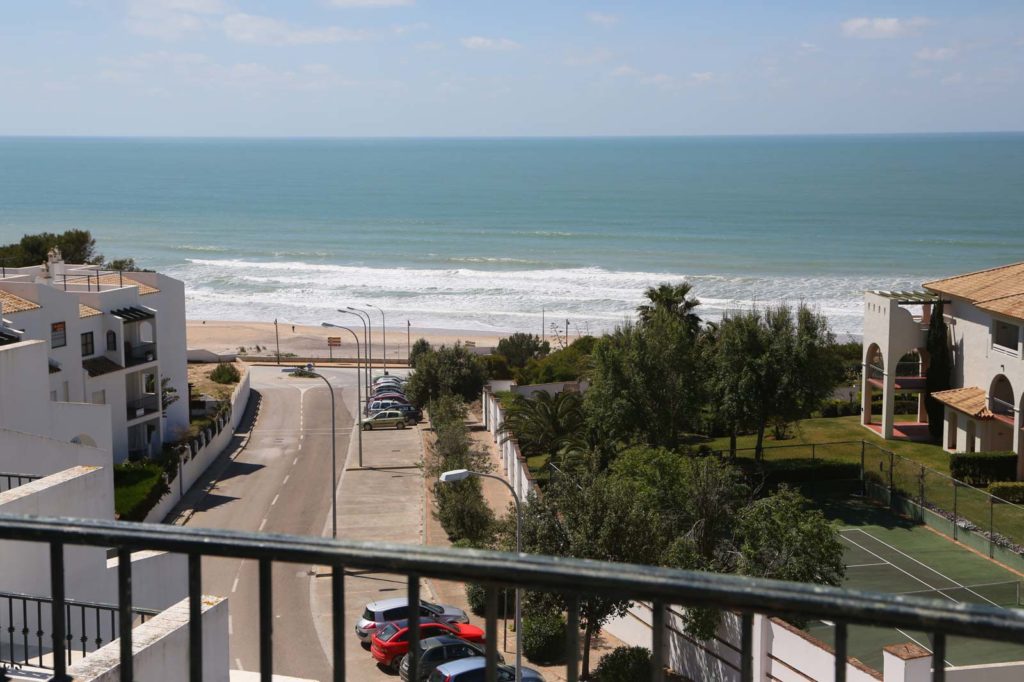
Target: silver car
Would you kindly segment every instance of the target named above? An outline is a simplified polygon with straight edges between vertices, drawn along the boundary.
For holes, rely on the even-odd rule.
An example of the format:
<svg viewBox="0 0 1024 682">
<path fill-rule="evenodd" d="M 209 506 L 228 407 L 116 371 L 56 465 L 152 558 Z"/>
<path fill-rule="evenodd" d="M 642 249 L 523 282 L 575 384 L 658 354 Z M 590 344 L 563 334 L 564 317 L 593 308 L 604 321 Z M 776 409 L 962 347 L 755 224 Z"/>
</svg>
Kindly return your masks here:
<svg viewBox="0 0 1024 682">
<path fill-rule="evenodd" d="M 485 682 L 486 676 L 486 657 L 471 657 L 445 663 L 434 669 L 429 678 L 429 682 Z M 513 666 L 499 664 L 497 668 L 497 682 L 515 682 L 515 670 Z M 524 666 L 521 670 L 521 681 L 526 682 L 544 682 L 543 676 L 536 670 Z"/>
<path fill-rule="evenodd" d="M 368 643 L 378 628 L 391 621 L 408 619 L 408 598 L 400 597 L 367 603 L 363 615 L 355 625 L 356 636 L 364 643 Z M 420 615 L 442 622 L 457 623 L 469 623 L 469 619 L 465 611 L 453 606 L 436 604 L 420 600 Z"/>
</svg>

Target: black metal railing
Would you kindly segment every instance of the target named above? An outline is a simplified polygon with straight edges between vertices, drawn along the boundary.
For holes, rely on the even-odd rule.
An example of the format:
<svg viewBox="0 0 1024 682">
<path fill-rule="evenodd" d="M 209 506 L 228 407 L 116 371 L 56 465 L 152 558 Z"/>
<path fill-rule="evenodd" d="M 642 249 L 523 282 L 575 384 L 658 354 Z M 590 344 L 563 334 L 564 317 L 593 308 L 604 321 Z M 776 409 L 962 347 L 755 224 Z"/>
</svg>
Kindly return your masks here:
<svg viewBox="0 0 1024 682">
<path fill-rule="evenodd" d="M 4 492 L 20 486 L 43 477 L 38 475 L 14 473 L 0 472 L 0 492 Z"/>
<path fill-rule="evenodd" d="M 159 396 L 154 395 L 147 396 L 137 399 L 126 401 L 126 406 L 127 416 L 129 420 L 135 419 L 141 417 L 155 413 L 160 410 L 159 400 Z"/>
<path fill-rule="evenodd" d="M 334 680 L 345 680 L 344 572 L 353 569 L 406 575 L 408 600 L 418 602 L 422 577 L 484 584 L 486 591 L 486 632 L 497 632 L 498 597 L 502 585 L 563 594 L 569 606 L 566 645 L 566 670 L 568 682 L 578 682 L 580 597 L 595 594 L 645 601 L 653 605 L 653 680 L 662 681 L 667 655 L 666 613 L 670 604 L 727 609 L 741 613 L 741 681 L 753 680 L 753 614 L 785 614 L 836 622 L 835 681 L 845 681 L 848 625 L 889 626 L 933 634 L 933 680 L 944 680 L 946 637 L 953 635 L 1020 643 L 1024 638 L 1024 611 L 846 590 L 815 585 L 653 567 L 478 550 L 457 550 L 385 543 L 362 543 L 286 535 L 90 520 L 0 515 L 0 539 L 45 543 L 50 547 L 52 638 L 56 680 L 66 681 L 66 652 L 65 545 L 117 547 L 121 666 L 121 682 L 132 682 L 132 589 L 130 551 L 148 549 L 188 555 L 189 643 L 190 682 L 202 680 L 202 596 L 201 559 L 205 556 L 251 559 L 258 562 L 258 620 L 260 679 L 270 682 L 273 669 L 272 571 L 276 562 L 331 566 L 332 590 Z M 487 680 L 497 680 L 497 636 L 486 638 Z M 418 669 L 419 631 L 410 630 L 410 668 L 414 680 Z"/>
<path fill-rule="evenodd" d="M 1015 407 L 1013 403 L 991 396 L 990 399 L 990 410 L 995 414 L 1012 417 L 1015 415 Z"/>
<path fill-rule="evenodd" d="M 63 287 L 66 292 L 69 286 L 84 286 L 87 291 L 103 291 L 124 287 L 123 270 L 105 270 L 97 268 L 84 271 L 78 271 L 79 274 L 61 274 Z M 116 277 L 116 284 L 111 280 Z M 103 277 L 107 277 L 107 281 L 104 281 Z"/>
<path fill-rule="evenodd" d="M 53 607 L 51 598 L 14 593 L 0 592 L 0 664 L 27 665 L 45 669 L 55 669 L 55 659 L 48 654 L 55 652 L 52 646 L 52 619 Z M 64 661 L 69 665 L 75 656 L 84 656 L 119 637 L 118 606 L 72 600 L 64 601 Z M 134 620 L 143 623 L 159 611 L 133 608 Z"/>
<path fill-rule="evenodd" d="M 125 343 L 125 356 L 124 358 L 125 366 L 133 366 L 153 361 L 157 359 L 157 346 L 154 341 L 149 343 Z"/>
</svg>

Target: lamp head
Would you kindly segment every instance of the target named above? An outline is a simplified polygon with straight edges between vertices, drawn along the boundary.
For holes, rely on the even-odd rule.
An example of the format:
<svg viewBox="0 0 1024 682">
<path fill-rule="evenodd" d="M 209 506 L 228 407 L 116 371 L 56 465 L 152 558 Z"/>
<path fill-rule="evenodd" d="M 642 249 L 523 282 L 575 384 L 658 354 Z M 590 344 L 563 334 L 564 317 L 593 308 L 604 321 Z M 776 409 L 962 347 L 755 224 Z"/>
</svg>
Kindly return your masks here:
<svg viewBox="0 0 1024 682">
<path fill-rule="evenodd" d="M 473 475 L 472 471 L 465 469 L 457 469 L 444 472 L 439 476 L 439 481 L 443 483 L 451 483 L 463 480 Z"/>
</svg>

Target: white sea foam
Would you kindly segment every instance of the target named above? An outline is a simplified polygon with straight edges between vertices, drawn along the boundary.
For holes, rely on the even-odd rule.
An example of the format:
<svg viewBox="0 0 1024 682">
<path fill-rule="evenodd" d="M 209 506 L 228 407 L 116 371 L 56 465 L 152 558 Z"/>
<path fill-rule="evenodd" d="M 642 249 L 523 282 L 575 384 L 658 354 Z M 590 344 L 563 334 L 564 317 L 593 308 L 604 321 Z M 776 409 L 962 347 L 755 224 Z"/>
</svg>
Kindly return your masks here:
<svg viewBox="0 0 1024 682">
<path fill-rule="evenodd" d="M 661 272 L 619 272 L 596 268 L 489 270 L 466 268 L 384 268 L 290 261 L 266 262 L 235 259 L 193 259 L 169 272 L 187 282 L 188 315 L 193 318 L 267 320 L 276 318 L 296 323 L 313 324 L 337 319 L 336 309 L 345 305 L 374 303 L 387 311 L 389 324 L 400 325 L 409 319 L 414 326 L 488 330 L 538 330 L 541 325 L 542 308 L 548 322 L 569 320 L 574 329 L 604 331 L 632 316 L 646 288 L 664 282 L 690 281 L 702 304 L 702 315 L 715 320 L 725 311 L 779 302 L 808 302 L 829 317 L 837 334 L 860 334 L 862 319 L 862 291 L 871 288 L 911 288 L 917 284 L 908 277 L 884 282 L 871 277 L 778 277 L 695 275 Z"/>
</svg>

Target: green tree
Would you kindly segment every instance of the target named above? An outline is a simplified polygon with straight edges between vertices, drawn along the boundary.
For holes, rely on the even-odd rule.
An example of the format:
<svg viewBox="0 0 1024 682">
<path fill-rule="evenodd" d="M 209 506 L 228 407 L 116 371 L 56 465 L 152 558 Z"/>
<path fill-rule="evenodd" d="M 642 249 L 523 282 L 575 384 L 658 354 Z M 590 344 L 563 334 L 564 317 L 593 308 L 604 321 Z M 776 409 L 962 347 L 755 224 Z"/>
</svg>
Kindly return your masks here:
<svg viewBox="0 0 1024 682">
<path fill-rule="evenodd" d="M 409 365 L 414 368 L 416 367 L 418 359 L 424 355 L 432 351 L 431 344 L 424 338 L 419 338 L 411 346 L 409 357 Z"/>
<path fill-rule="evenodd" d="M 545 391 L 536 391 L 530 399 L 517 394 L 512 404 L 507 408 L 501 430 L 503 440 L 515 437 L 524 456 L 544 454 L 556 455 L 568 444 L 577 440 L 586 424 L 580 394 L 563 391 L 553 396 Z"/>
<path fill-rule="evenodd" d="M 691 295 L 692 285 L 686 282 L 677 284 L 663 283 L 655 287 L 648 288 L 643 295 L 648 299 L 648 303 L 638 306 L 637 311 L 640 323 L 645 324 L 651 321 L 657 311 L 663 311 L 678 317 L 684 324 L 685 328 L 692 334 L 696 334 L 701 324 L 701 318 L 694 312 L 700 305 L 700 301 Z"/>
<path fill-rule="evenodd" d="M 769 307 L 762 312 L 755 309 L 728 317 L 720 324 L 711 381 L 712 393 L 718 397 L 721 415 L 731 424 L 731 433 L 741 428 L 753 429 L 757 435 L 755 456 L 762 458 L 765 427 L 772 418 L 787 422 L 806 416 L 831 394 L 842 376 L 842 364 L 835 350 L 835 340 L 824 317 L 801 304 L 794 313 L 788 306 Z"/>
<path fill-rule="evenodd" d="M 136 263 L 133 258 L 119 258 L 105 263 L 103 267 L 106 269 L 111 270 L 127 272 L 137 272 L 142 270 Z"/>
<path fill-rule="evenodd" d="M 95 240 L 88 230 L 72 229 L 60 234 L 45 232 L 23 236 L 19 242 L 0 247 L 0 256 L 8 267 L 25 267 L 38 265 L 47 260 L 49 251 L 58 247 L 65 262 L 75 264 L 103 264 L 103 256 L 95 251 Z"/>
<path fill-rule="evenodd" d="M 926 347 L 929 357 L 929 363 L 925 380 L 926 392 L 926 406 L 930 436 L 934 442 L 941 443 L 944 420 L 944 405 L 930 396 L 935 393 L 951 388 L 952 361 L 950 351 L 947 326 L 944 320 L 943 303 L 941 299 L 933 305 L 926 340 Z"/>
<path fill-rule="evenodd" d="M 505 357 L 511 368 L 523 368 L 529 360 L 542 358 L 550 352 L 550 346 L 547 341 L 543 341 L 536 335 L 521 332 L 517 332 L 498 341 L 497 353 Z"/>
<path fill-rule="evenodd" d="M 683 441 L 685 435 L 693 432 L 703 395 L 704 381 L 699 361 L 698 340 L 679 317 L 665 311 L 656 311 L 644 325 L 627 323 L 597 342 L 592 358 L 591 385 L 585 396 L 586 411 L 591 425 L 611 441 L 677 448 Z"/>
<path fill-rule="evenodd" d="M 520 385 L 579 380 L 587 376 L 590 368 L 590 358 L 597 341 L 594 336 L 585 336 L 578 339 L 564 349 L 557 350 L 542 357 L 528 360 L 525 366 L 515 371 L 515 378 Z"/>
<path fill-rule="evenodd" d="M 442 346 L 435 350 L 431 350 L 417 357 L 416 367 L 407 384 L 407 394 L 414 404 L 422 406 L 448 393 L 461 397 L 467 401 L 472 401 L 479 397 L 486 379 L 486 369 L 480 358 L 467 348 L 458 343 L 453 346 Z"/>
</svg>

